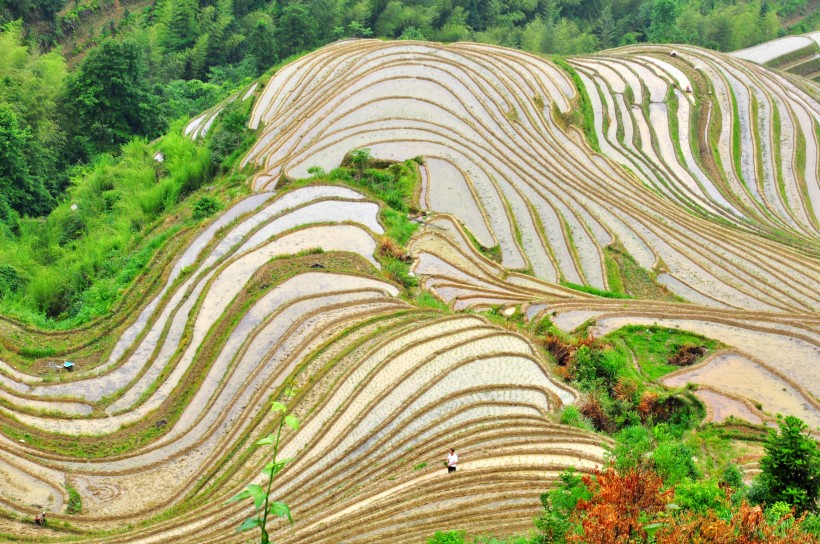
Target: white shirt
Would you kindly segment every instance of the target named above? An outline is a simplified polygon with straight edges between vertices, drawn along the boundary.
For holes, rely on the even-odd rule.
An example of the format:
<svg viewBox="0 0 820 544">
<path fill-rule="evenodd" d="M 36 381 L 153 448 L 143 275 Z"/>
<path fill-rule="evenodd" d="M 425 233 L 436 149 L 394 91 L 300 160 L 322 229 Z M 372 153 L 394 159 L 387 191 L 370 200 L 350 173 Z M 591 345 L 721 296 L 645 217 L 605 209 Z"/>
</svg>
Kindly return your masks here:
<svg viewBox="0 0 820 544">
<path fill-rule="evenodd" d="M 447 455 L 448 466 L 456 466 L 457 462 L 458 462 L 458 458 L 457 454 L 453 453 Z"/>
</svg>

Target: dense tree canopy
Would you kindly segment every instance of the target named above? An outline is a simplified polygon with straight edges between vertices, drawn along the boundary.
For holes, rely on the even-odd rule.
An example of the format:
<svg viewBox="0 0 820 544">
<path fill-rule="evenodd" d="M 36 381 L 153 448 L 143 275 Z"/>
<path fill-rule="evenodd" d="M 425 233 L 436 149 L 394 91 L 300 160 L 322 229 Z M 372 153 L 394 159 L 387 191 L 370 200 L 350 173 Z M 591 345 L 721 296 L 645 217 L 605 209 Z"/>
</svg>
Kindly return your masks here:
<svg viewBox="0 0 820 544">
<path fill-rule="evenodd" d="M 7 217 L 9 207 L 21 215 L 38 215 L 49 212 L 53 195 L 57 196 L 65 185 L 65 174 L 59 157 L 64 139 L 60 125 L 57 105 L 66 73 L 65 61 L 56 52 L 40 54 L 23 44 L 23 31 L 20 23 L 12 23 L 4 26 L 0 32 L 0 217 Z"/>
<path fill-rule="evenodd" d="M 92 51 L 68 82 L 66 93 L 67 108 L 72 114 L 74 120 L 71 127 L 75 142 L 88 142 L 88 157 L 99 151 L 114 149 L 134 136 L 156 136 L 162 127 L 158 99 L 152 91 L 146 73 L 147 67 L 142 49 L 137 43 L 108 41 Z"/>
</svg>

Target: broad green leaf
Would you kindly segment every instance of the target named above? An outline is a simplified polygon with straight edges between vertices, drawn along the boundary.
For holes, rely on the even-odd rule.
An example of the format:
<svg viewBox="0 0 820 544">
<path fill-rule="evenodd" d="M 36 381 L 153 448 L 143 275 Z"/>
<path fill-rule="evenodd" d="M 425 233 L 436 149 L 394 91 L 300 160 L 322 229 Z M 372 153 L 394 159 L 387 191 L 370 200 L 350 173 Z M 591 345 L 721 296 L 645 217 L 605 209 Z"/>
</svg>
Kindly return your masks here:
<svg viewBox="0 0 820 544">
<path fill-rule="evenodd" d="M 285 418 L 285 424 L 294 430 L 297 430 L 299 426 L 299 422 L 298 418 L 292 415 L 287 415 Z"/>
<path fill-rule="evenodd" d="M 250 492 L 247 489 L 232 497 L 226 501 L 229 502 L 233 502 L 247 498 L 251 497 L 252 496 Z"/>
<path fill-rule="evenodd" d="M 256 445 L 266 445 L 273 444 L 275 441 L 275 435 L 273 434 L 269 434 L 268 436 L 261 439 L 256 442 Z"/>
<path fill-rule="evenodd" d="M 287 409 L 285 405 L 279 402 L 275 401 L 271 403 L 271 412 L 280 412 L 284 413 Z"/>
<path fill-rule="evenodd" d="M 258 509 L 262 507 L 264 503 L 267 496 L 265 489 L 261 486 L 257 484 L 250 484 L 246 487 L 248 491 L 254 500 L 254 506 Z"/>
<path fill-rule="evenodd" d="M 252 529 L 256 527 L 261 527 L 262 523 L 261 519 L 255 517 L 251 517 L 253 518 L 249 518 L 242 523 L 236 531 L 246 531 Z"/>
<path fill-rule="evenodd" d="M 289 506 L 283 502 L 275 501 L 270 504 L 269 508 L 269 512 L 274 515 L 281 518 L 287 517 L 290 523 L 294 523 L 293 522 Z"/>
</svg>

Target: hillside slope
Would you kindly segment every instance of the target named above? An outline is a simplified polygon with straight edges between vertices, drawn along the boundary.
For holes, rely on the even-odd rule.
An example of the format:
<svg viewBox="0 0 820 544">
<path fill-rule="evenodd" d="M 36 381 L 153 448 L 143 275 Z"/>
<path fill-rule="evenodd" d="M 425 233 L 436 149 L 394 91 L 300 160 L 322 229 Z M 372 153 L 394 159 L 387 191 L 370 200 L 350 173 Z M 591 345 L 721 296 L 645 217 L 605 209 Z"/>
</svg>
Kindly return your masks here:
<svg viewBox="0 0 820 544">
<path fill-rule="evenodd" d="M 593 316 L 600 334 L 628 323 L 699 331 L 730 346 L 691 371 L 707 392 L 701 395 L 713 416 L 746 409 L 764 422 L 779 412 L 795 413 L 820 429 L 820 298 L 818 144 L 820 113 L 815 86 L 725 56 L 694 48 L 631 47 L 557 64 L 517 51 L 483 45 L 353 40 L 330 45 L 283 68 L 258 91 L 250 122 L 260 136 L 243 161 L 254 168 L 251 195 L 193 235 L 123 326 L 104 332 L 118 339 L 110 352 L 73 374 L 37 376 L 13 361 L 0 363 L 0 505 L 0 531 L 23 541 L 144 542 L 245 542 L 235 529 L 253 508 L 225 500 L 256 479 L 267 453 L 250 445 L 272 429 L 266 406 L 295 384 L 291 408 L 303 424 L 285 435 L 282 455 L 295 458 L 276 479 L 276 494 L 290 504 L 297 523 L 271 525 L 275 542 L 421 542 L 436 529 L 526 531 L 539 508 L 537 495 L 570 465 L 587 472 L 602 465 L 608 438 L 556 423 L 558 411 L 577 400 L 579 394 L 555 378 L 543 351 L 529 337 L 462 310 L 512 308 L 532 321 L 546 315 L 568 331 Z M 419 284 L 451 309 L 422 308 L 388 261 L 386 206 L 353 189 L 318 181 L 362 147 L 376 159 L 401 162 L 418 156 L 421 183 L 412 206 L 427 212 L 408 245 Z M 21 338 L 67 343 L 66 356 L 84 349 L 67 334 L 45 335 L 11 322 L 4 324 L 5 347 L 18 352 Z M 437 466 L 448 447 L 457 447 L 463 462 L 451 478 Z M 21 521 L 43 507 L 54 513 L 48 530 Z M 187 133 L 196 138 L 215 111 L 193 120 Z M 67 515 L 72 494 L 82 497 L 83 513 Z M 313 185 L 291 183 L 313 175 Z"/>
</svg>

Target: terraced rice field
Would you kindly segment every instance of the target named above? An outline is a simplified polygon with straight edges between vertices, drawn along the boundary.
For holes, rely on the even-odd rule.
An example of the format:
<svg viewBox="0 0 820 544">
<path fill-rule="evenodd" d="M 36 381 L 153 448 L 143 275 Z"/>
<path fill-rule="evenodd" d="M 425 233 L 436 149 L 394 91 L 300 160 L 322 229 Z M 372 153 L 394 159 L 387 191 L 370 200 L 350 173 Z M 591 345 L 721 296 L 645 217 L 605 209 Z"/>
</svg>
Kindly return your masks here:
<svg viewBox="0 0 820 544">
<path fill-rule="evenodd" d="M 606 439 L 555 423 L 557 411 L 576 400 L 576 392 L 557 381 L 531 339 L 463 310 L 497 309 L 533 320 L 548 316 L 568 331 L 593 318 L 597 335 L 627 324 L 655 324 L 698 332 L 732 346 L 698 367 L 667 377 L 672 386 L 696 380 L 714 421 L 733 416 L 764 424 L 779 411 L 796 412 L 818 429 L 820 338 L 820 189 L 817 160 L 820 113 L 815 86 L 733 58 L 690 47 L 631 47 L 569 61 L 582 89 L 564 69 L 533 55 L 484 45 L 352 40 L 332 44 L 281 69 L 263 86 L 247 89 L 231 99 L 256 99 L 249 124 L 261 135 L 242 163 L 257 169 L 249 183 L 255 192 L 179 243 L 183 251 L 157 263 L 156 277 L 127 316 L 118 315 L 99 328 L 113 340 L 106 352 L 86 359 L 75 374 L 44 376 L 14 361 L 0 362 L 0 532 L 39 542 L 62 539 L 92 542 L 243 542 L 235 529 L 252 510 L 225 500 L 256 479 L 268 453 L 250 446 L 273 425 L 264 407 L 293 381 L 299 391 L 291 405 L 303 426 L 285 435 L 282 455 L 294 459 L 276 480 L 276 495 L 290 504 L 297 523 L 271 525 L 275 542 L 421 542 L 438 529 L 527 531 L 539 508 L 538 495 L 569 465 L 586 472 L 602 465 Z M 452 312 L 417 308 L 410 294 L 379 270 L 380 204 L 347 187 L 314 184 L 293 189 L 282 180 L 306 177 L 311 166 L 330 171 L 361 147 L 383 160 L 421 159 L 417 208 L 427 212 L 408 248 L 421 287 L 446 303 Z M 91 328 L 48 336 L 66 356 L 83 356 L 95 342 Z M 594 152 L 572 121 L 583 94 L 601 153 Z M 219 107 L 193 120 L 185 133 L 200 138 L 218 113 Z M 449 477 L 439 465 L 449 446 L 459 450 L 460 471 Z M 53 513 L 50 527 L 43 530 L 21 520 L 43 508 Z M 3 321 L 8 344 L 35 331 Z M 69 487 L 83 499 L 83 513 L 68 515 Z M 746 382 L 726 378 L 742 371 Z"/>
<path fill-rule="evenodd" d="M 1 531 L 37 540 L 65 535 L 60 520 L 71 520 L 71 534 L 111 529 L 112 535 L 83 539 L 92 542 L 243 541 L 233 530 L 248 513 L 246 506 L 223 503 L 254 476 L 264 459 L 247 446 L 266 432 L 265 404 L 293 378 L 301 391 L 292 408 L 304 423 L 298 432 L 287 435 L 282 454 L 296 459 L 276 483 L 301 522 L 279 534 L 282 542 L 336 542 L 341 529 L 354 541 L 377 542 L 379 534 L 418 536 L 419 519 L 431 528 L 474 511 L 474 530 L 491 530 L 495 522 L 478 514 L 491 504 L 523 528 L 538 506 L 536 493 L 569 465 L 586 471 L 600 465 L 603 457 L 602 438 L 552 423 L 552 413 L 575 400 L 575 392 L 553 381 L 541 354 L 525 337 L 497 328 L 481 318 L 417 310 L 397 297 L 400 288 L 380 278 L 374 252 L 383 229 L 378 220 L 379 206 L 353 190 L 332 186 L 310 186 L 278 194 L 260 193 L 240 202 L 195 237 L 109 353 L 97 366 L 53 382 L 4 366 L 2 416 L 27 432 L 23 440 L 0 440 L 0 497 L 8 515 L 0 524 Z M 153 439 L 124 453 L 82 459 L 37 445 L 66 436 L 85 444 L 128 443 L 139 430 L 163 429 Z M 464 461 L 458 477 L 446 479 L 437 467 L 442 452 L 456 443 Z M 43 508 L 54 513 L 51 531 L 37 529 L 15 519 Z M 84 513 L 64 517 L 70 487 L 82 496 Z M 119 535 L 122 527 L 170 510 L 185 511 Z M 451 498 L 453 507 L 434 506 L 440 492 Z M 486 478 L 496 482 L 475 496 L 474 487 Z M 397 510 L 411 488 L 414 503 Z M 427 471 L 412 470 L 420 461 L 431 464 Z"/>
<path fill-rule="evenodd" d="M 820 30 L 799 36 L 788 36 L 731 53 L 731 55 L 773 68 L 801 76 L 820 83 Z"/>
</svg>

